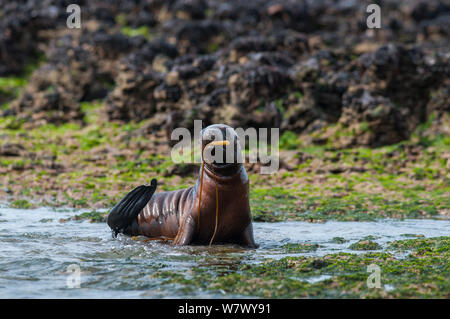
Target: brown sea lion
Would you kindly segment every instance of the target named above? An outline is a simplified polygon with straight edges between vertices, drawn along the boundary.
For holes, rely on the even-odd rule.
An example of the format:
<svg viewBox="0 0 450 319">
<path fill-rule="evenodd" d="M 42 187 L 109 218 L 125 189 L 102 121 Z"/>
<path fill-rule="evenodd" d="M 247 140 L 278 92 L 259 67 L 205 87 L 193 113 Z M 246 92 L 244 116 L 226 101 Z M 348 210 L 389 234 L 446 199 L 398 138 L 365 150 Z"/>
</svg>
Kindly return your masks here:
<svg viewBox="0 0 450 319">
<path fill-rule="evenodd" d="M 177 245 L 200 244 L 219 244 L 229 243 L 249 247 L 257 247 L 254 241 L 249 200 L 249 183 L 248 176 L 240 158 L 241 149 L 236 132 L 229 126 L 222 124 L 216 124 L 206 127 L 201 133 L 202 165 L 195 186 L 185 189 L 154 194 L 156 187 L 156 180 L 152 180 L 151 185 L 143 185 L 138 187 L 124 197 L 110 212 L 107 222 L 115 234 L 120 233 L 134 236 L 141 235 L 157 239 L 173 239 L 173 244 Z M 220 151 L 224 155 L 218 159 L 210 159 L 213 154 Z M 232 155 L 226 158 L 227 152 Z M 209 150 L 209 158 L 205 152 Z"/>
</svg>

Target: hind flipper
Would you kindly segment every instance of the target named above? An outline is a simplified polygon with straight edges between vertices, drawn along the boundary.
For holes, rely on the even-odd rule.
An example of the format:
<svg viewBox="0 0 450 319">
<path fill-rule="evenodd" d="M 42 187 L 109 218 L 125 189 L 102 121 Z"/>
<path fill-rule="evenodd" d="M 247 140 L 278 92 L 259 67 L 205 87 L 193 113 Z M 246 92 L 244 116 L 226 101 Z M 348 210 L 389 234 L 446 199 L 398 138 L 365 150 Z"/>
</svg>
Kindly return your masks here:
<svg viewBox="0 0 450 319">
<path fill-rule="evenodd" d="M 122 233 L 136 219 L 138 215 L 150 200 L 157 188 L 157 183 L 156 179 L 152 179 L 150 186 L 144 185 L 138 186 L 129 193 L 118 203 L 111 209 L 107 219 L 107 223 L 112 230 L 115 237 L 118 233 Z"/>
</svg>

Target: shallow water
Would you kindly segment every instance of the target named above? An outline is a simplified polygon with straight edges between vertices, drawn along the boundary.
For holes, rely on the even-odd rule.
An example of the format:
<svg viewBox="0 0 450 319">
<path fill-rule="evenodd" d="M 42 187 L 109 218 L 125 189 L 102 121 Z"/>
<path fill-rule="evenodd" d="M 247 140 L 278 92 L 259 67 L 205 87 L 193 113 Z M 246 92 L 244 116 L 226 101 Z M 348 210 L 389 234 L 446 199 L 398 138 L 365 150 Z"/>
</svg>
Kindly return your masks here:
<svg viewBox="0 0 450 319">
<path fill-rule="evenodd" d="M 222 295 L 218 292 L 198 291 L 194 293 L 187 293 L 175 285 L 161 285 L 160 280 L 149 276 L 156 270 L 188 271 L 192 266 L 203 266 L 217 273 L 234 271 L 241 263 L 257 263 L 267 258 L 280 258 L 291 255 L 319 256 L 330 253 L 345 252 L 360 253 L 348 249 L 349 245 L 369 235 L 374 236 L 374 240 L 385 247 L 387 242 L 400 239 L 406 239 L 405 234 L 420 234 L 426 237 L 446 236 L 450 235 L 450 220 L 383 220 L 375 222 L 328 222 L 320 224 L 302 222 L 254 223 L 255 239 L 260 246 L 257 250 L 248 250 L 233 246 L 216 246 L 211 248 L 203 246 L 175 247 L 155 241 L 144 242 L 139 237 L 137 241 L 125 236 L 113 240 L 107 224 L 101 223 L 91 223 L 87 221 L 71 221 L 63 223 L 58 220 L 82 213 L 79 211 L 57 212 L 45 208 L 27 210 L 0 208 L 0 298 L 178 298 L 195 297 L 202 298 L 239 297 L 231 295 Z M 316 251 L 298 254 L 287 254 L 281 247 L 287 243 L 316 243 L 321 245 Z M 66 271 L 71 264 L 81 268 L 81 288 L 69 289 L 71 274 Z M 330 241 L 335 237 L 342 237 L 349 241 L 341 244 Z M 314 277 L 307 280 L 313 282 L 327 279 Z"/>
</svg>

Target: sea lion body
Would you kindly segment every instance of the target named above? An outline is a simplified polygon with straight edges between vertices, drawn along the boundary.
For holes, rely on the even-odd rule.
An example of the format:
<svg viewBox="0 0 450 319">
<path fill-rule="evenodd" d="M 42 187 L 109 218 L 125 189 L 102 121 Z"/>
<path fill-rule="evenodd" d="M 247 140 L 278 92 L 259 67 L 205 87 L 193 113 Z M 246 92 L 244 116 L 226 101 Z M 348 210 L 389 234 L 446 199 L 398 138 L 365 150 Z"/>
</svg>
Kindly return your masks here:
<svg viewBox="0 0 450 319">
<path fill-rule="evenodd" d="M 213 173 L 205 168 L 205 173 L 203 183 L 200 219 L 198 219 L 198 213 L 200 180 L 198 179 L 195 186 L 185 189 L 158 193 L 154 195 L 125 233 L 133 236 L 140 235 L 152 238 L 157 237 L 175 238 L 174 244 L 208 244 L 214 233 L 216 203 L 215 196 L 215 183 Z M 214 243 L 233 243 L 253 246 L 254 242 L 248 243 L 244 240 L 247 236 L 244 232 L 251 230 L 251 219 L 249 201 L 249 186 L 247 174 L 243 166 L 232 176 L 216 176 L 219 198 L 219 213 L 218 226 Z"/>
<path fill-rule="evenodd" d="M 254 241 L 249 200 L 249 181 L 248 176 L 242 163 L 233 163 L 232 165 L 216 166 L 204 163 L 203 183 L 201 188 L 202 167 L 200 168 L 199 177 L 196 182 L 195 186 L 180 190 L 158 193 L 154 194 L 146 205 L 139 212 L 129 225 L 120 231 L 127 235 L 141 235 L 151 238 L 171 238 L 175 245 L 201 244 L 216 243 L 225 243 L 236 244 L 249 247 L 257 247 Z M 222 130 L 227 125 L 214 125 Z M 216 207 L 219 211 L 216 217 Z M 200 202 L 200 188 L 202 189 Z M 199 202 L 201 206 L 199 215 Z"/>
<path fill-rule="evenodd" d="M 178 232 L 181 219 L 184 211 L 190 211 L 193 201 L 192 195 L 193 189 L 191 186 L 190 188 L 167 192 L 156 193 L 138 216 L 137 220 L 135 222 L 132 235 L 143 235 L 149 237 L 160 237 L 175 238 Z"/>
</svg>

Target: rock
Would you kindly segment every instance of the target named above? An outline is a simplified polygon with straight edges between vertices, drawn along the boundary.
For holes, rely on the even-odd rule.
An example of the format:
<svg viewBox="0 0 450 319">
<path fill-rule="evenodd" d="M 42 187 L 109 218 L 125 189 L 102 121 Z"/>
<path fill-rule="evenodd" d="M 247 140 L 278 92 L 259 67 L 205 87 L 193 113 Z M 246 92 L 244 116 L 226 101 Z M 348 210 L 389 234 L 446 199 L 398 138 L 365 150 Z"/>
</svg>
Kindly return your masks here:
<svg viewBox="0 0 450 319">
<path fill-rule="evenodd" d="M 20 156 L 24 153 L 25 149 L 22 145 L 13 143 L 5 143 L 0 146 L 0 156 L 9 156 L 13 157 Z"/>
</svg>

